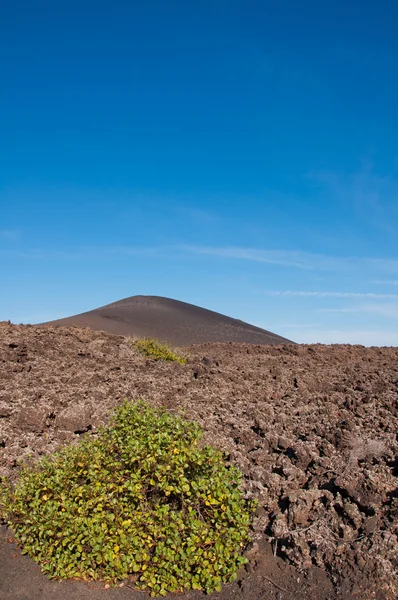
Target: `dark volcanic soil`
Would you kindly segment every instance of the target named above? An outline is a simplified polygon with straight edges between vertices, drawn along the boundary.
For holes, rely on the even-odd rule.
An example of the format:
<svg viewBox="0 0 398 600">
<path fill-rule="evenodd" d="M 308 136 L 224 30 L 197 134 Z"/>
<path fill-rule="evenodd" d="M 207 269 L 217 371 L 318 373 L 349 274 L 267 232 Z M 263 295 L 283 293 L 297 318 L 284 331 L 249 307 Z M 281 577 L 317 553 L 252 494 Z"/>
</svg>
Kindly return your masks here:
<svg viewBox="0 0 398 600">
<path fill-rule="evenodd" d="M 88 327 L 95 330 L 99 330 L 118 335 L 142 337 L 154 337 L 166 342 L 179 346 L 209 342 L 232 342 L 262 344 L 270 345 L 275 344 L 289 343 L 289 340 L 268 331 L 236 319 L 188 303 L 166 298 L 154 296 L 133 296 L 96 309 L 91 311 L 48 323 L 52 325 Z"/>
<path fill-rule="evenodd" d="M 85 431 L 90 435 L 124 397 L 142 398 L 172 410 L 184 407 L 189 417 L 202 423 L 208 441 L 228 451 L 232 461 L 244 471 L 246 492 L 259 498 L 260 509 L 254 525 L 251 562 L 237 583 L 227 586 L 213 597 L 228 600 L 233 598 L 287 600 L 299 599 L 326 600 L 345 598 L 391 600 L 398 598 L 398 348 L 365 348 L 357 346 L 266 346 L 242 344 L 207 344 L 190 347 L 187 365 L 158 363 L 140 357 L 125 337 L 75 328 L 60 328 L 0 324 L 0 474 L 15 477 L 18 471 L 17 459 L 30 454 L 41 456 L 69 440 L 77 440 Z M 127 588 L 96 592 L 83 583 L 48 582 L 28 558 L 20 556 L 7 541 L 10 532 L 0 531 L 0 599 L 118 599 L 146 597 Z M 192 600 L 201 597 L 197 592 L 185 595 Z"/>
</svg>

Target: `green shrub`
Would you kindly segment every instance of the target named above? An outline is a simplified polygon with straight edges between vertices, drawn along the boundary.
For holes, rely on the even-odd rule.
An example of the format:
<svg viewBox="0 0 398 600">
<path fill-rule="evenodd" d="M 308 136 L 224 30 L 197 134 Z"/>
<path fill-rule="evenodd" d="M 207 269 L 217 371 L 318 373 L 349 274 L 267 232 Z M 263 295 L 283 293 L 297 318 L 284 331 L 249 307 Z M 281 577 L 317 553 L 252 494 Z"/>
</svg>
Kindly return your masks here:
<svg viewBox="0 0 398 600">
<path fill-rule="evenodd" d="M 182 364 L 186 363 L 186 358 L 178 354 L 171 348 L 166 344 L 161 344 L 158 340 L 154 339 L 140 339 L 134 343 L 142 355 L 151 358 L 155 360 L 161 360 L 171 362 L 178 362 Z"/>
<path fill-rule="evenodd" d="M 239 567 L 247 561 L 241 554 L 248 541 L 248 531 L 255 502 L 245 500 L 240 488 L 241 476 L 237 468 L 225 464 L 223 453 L 208 446 L 200 447 L 201 429 L 199 425 L 168 413 L 163 409 L 154 409 L 142 402 L 131 403 L 126 400 L 115 412 L 108 426 L 100 430 L 97 437 L 85 437 L 76 445 L 64 447 L 53 455 L 23 469 L 16 485 L 5 484 L 2 491 L 2 514 L 13 530 L 25 553 L 29 554 L 49 577 L 66 578 L 99 579 L 115 583 L 128 577 L 139 589 L 149 588 L 153 596 L 186 589 L 221 590 L 221 583 L 234 580 Z"/>
</svg>

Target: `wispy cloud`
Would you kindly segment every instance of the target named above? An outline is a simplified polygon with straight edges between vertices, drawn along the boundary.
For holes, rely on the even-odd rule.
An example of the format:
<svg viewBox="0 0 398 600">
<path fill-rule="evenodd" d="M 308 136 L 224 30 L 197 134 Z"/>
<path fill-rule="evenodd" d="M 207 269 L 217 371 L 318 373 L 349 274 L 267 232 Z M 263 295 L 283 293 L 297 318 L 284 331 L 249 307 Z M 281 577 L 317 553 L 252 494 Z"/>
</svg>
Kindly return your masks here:
<svg viewBox="0 0 398 600">
<path fill-rule="evenodd" d="M 19 238 L 20 234 L 19 230 L 15 229 L 0 229 L 0 239 L 2 239 L 8 241 L 13 241 Z"/>
<path fill-rule="evenodd" d="M 12 256 L 19 258 L 34 260 L 94 260 L 99 259 L 124 257 L 133 256 L 154 255 L 159 256 L 162 252 L 166 253 L 168 247 L 130 246 L 84 246 L 69 250 L 43 249 L 30 249 L 23 251 L 11 252 L 13 251 L 2 251 L 1 255 Z"/>
<path fill-rule="evenodd" d="M 298 343 L 311 344 L 315 343 L 334 344 L 359 344 L 367 346 L 398 346 L 398 329 L 393 330 L 362 328 L 353 329 L 347 328 L 343 329 L 339 328 L 328 327 L 320 323 L 310 323 L 281 323 L 277 326 L 273 322 L 274 330 L 276 326 L 279 334 Z M 269 330 L 269 323 L 264 323 L 260 321 L 255 323 L 255 325 Z"/>
<path fill-rule="evenodd" d="M 18 314 L 11 319 L 14 324 L 37 324 L 55 320 L 63 318 L 68 315 L 64 314 L 66 313 L 48 311 L 50 312 Z"/>
<path fill-rule="evenodd" d="M 333 329 L 315 328 L 291 329 L 287 328 L 278 331 L 280 334 L 299 343 L 306 343 L 310 344 L 314 343 L 335 344 L 359 344 L 367 346 L 398 346 L 398 329 L 394 331 L 363 329 L 357 329 L 353 330 L 347 329 Z"/>
<path fill-rule="evenodd" d="M 343 259 L 332 257 L 325 255 L 296 251 L 278 250 L 258 249 L 232 246 L 226 247 L 204 246 L 195 246 L 188 245 L 180 247 L 185 251 L 201 255 L 208 255 L 241 260 L 278 265 L 298 268 L 301 269 L 326 269 L 345 268 L 353 259 L 349 258 Z"/>
<path fill-rule="evenodd" d="M 320 326 L 319 324 L 309 323 L 283 323 L 279 325 L 279 328 L 288 329 L 315 329 Z M 267 329 L 270 326 L 269 322 L 266 326 L 265 324 L 260 324 L 256 323 L 257 326 Z"/>
<path fill-rule="evenodd" d="M 301 291 L 285 290 L 283 291 L 270 291 L 264 292 L 269 295 L 284 297 L 306 297 L 329 298 L 342 298 L 365 299 L 363 298 L 372 299 L 398 299 L 398 294 L 384 294 L 368 292 L 370 293 L 344 292 L 322 291 Z"/>
<path fill-rule="evenodd" d="M 205 211 L 205 210 L 189 206 L 178 205 L 173 207 L 174 210 L 182 215 L 187 217 L 192 220 L 196 222 L 201 222 L 199 223 L 207 224 L 215 221 L 217 218 L 216 214 L 209 211 Z"/>
<path fill-rule="evenodd" d="M 347 175 L 326 171 L 322 171 L 310 173 L 309 177 L 320 185 L 329 196 L 347 206 L 352 206 L 357 218 L 371 225 L 387 232 L 395 234 L 396 226 L 398 219 L 398 208 L 397 204 L 398 194 L 398 180 L 395 174 L 381 176 L 375 170 L 371 160 L 366 160 L 358 171 Z"/>
<path fill-rule="evenodd" d="M 398 286 L 398 280 L 372 280 L 370 283 L 378 285 L 387 285 Z"/>
<path fill-rule="evenodd" d="M 381 271 L 398 272 L 398 259 L 388 258 L 358 257 L 354 256 L 340 257 L 300 251 L 261 249 L 233 246 L 222 247 L 212 246 L 184 245 L 179 247 L 185 251 L 200 255 L 207 255 L 233 259 L 264 263 L 309 270 L 347 270 L 361 268 L 365 268 Z"/>
<path fill-rule="evenodd" d="M 2 250 L 3 255 L 34 259 L 91 259 L 107 257 L 118 257 L 140 255 L 155 255 L 159 257 L 174 258 L 188 254 L 213 257 L 293 268 L 310 271 L 336 271 L 340 274 L 353 272 L 368 271 L 368 280 L 370 279 L 369 275 L 382 272 L 398 273 L 398 259 L 346 256 L 348 257 L 332 256 L 301 251 L 265 249 L 234 246 L 221 247 L 196 245 L 177 244 L 175 245 L 151 246 L 83 246 L 65 249 L 55 249 L 29 248 L 22 251 Z M 294 292 L 299 296 L 299 292 Z M 312 295 L 316 295 L 315 291 Z"/>
<path fill-rule="evenodd" d="M 353 307 L 329 308 L 320 308 L 318 312 L 337 313 L 352 313 L 356 314 L 361 313 L 371 313 L 390 318 L 398 318 L 398 304 L 392 303 L 373 303 L 371 304 L 366 304 Z"/>
</svg>

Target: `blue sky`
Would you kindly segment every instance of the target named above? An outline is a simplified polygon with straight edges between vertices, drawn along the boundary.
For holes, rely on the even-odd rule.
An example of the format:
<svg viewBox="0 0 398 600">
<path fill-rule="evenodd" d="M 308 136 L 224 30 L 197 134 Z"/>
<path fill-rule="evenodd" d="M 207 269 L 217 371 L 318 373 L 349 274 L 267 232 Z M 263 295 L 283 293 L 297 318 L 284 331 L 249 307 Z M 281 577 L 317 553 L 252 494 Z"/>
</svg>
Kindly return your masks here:
<svg viewBox="0 0 398 600">
<path fill-rule="evenodd" d="M 398 346 L 398 22 L 398 4 L 395 0 L 334 2 L 225 0 L 120 2 L 18 1 L 3 5 L 0 26 L 0 321 L 37 322 L 77 313 L 138 293 L 173 297 L 246 320 L 300 342 L 341 342 Z"/>
</svg>

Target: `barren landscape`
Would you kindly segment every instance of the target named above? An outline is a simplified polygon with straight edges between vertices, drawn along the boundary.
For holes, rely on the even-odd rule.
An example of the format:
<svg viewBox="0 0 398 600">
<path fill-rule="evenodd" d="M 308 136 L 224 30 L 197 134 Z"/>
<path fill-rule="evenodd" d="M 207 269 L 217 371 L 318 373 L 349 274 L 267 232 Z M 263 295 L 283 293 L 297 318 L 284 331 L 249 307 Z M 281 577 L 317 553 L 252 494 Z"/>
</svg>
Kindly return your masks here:
<svg viewBox="0 0 398 600">
<path fill-rule="evenodd" d="M 368 348 L 344 345 L 261 345 L 242 343 L 206 343 L 185 348 L 187 364 L 157 362 L 141 357 L 126 336 L 75 327 L 27 326 L 0 324 L 0 475 L 16 479 L 20 460 L 30 455 L 39 457 L 84 434 L 91 435 L 124 398 L 142 398 L 155 405 L 163 405 L 173 412 L 184 409 L 188 417 L 199 422 L 204 428 L 206 441 L 229 452 L 229 459 L 243 471 L 246 492 L 260 501 L 253 529 L 253 543 L 246 553 L 250 561 L 236 583 L 227 585 L 213 597 L 280 600 L 306 599 L 365 599 L 394 600 L 398 594 L 398 438 L 398 348 Z M 0 541 L 0 599 L 140 598 L 146 596 L 127 587 L 105 590 L 101 585 L 47 581 L 30 558 L 22 557 L 12 542 L 11 532 L 2 525 Z M 197 591 L 185 594 L 190 599 L 202 597 Z"/>
<path fill-rule="evenodd" d="M 321 2 L 224 0 L 0 2 L 1 135 L 0 147 L 0 600 L 394 600 L 398 597 L 398 0 Z"/>
</svg>

